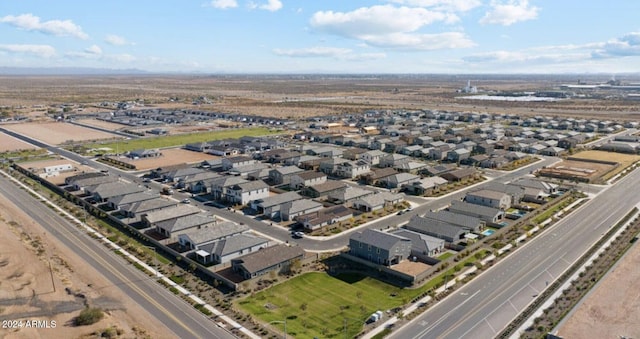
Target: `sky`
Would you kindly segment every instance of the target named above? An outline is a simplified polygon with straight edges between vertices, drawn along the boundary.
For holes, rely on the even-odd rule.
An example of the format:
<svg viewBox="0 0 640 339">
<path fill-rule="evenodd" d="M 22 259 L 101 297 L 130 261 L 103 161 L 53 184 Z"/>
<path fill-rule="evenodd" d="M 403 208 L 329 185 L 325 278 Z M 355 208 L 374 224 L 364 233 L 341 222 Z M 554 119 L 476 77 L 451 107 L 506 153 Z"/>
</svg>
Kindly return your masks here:
<svg viewBox="0 0 640 339">
<path fill-rule="evenodd" d="M 640 1 L 628 0 L 329 0 L 122 0 L 96 1 L 64 0 L 0 0 L 0 67 L 81 67 L 115 69 L 137 69 L 151 72 L 204 73 L 448 73 L 464 74 L 503 73 L 617 73 L 640 72 Z"/>
</svg>

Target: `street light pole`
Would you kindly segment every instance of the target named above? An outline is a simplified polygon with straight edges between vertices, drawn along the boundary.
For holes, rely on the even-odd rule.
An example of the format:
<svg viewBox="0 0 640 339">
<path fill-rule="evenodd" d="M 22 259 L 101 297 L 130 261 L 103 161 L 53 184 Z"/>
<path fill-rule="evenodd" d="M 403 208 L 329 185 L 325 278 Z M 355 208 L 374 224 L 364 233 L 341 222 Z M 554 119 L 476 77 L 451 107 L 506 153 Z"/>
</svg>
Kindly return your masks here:
<svg viewBox="0 0 640 339">
<path fill-rule="evenodd" d="M 284 332 L 283 339 L 286 339 L 287 337 L 287 331 L 286 322 L 286 318 L 282 321 L 277 321 L 279 320 L 269 322 L 269 324 L 280 323 L 282 323 L 284 326 Z"/>
</svg>

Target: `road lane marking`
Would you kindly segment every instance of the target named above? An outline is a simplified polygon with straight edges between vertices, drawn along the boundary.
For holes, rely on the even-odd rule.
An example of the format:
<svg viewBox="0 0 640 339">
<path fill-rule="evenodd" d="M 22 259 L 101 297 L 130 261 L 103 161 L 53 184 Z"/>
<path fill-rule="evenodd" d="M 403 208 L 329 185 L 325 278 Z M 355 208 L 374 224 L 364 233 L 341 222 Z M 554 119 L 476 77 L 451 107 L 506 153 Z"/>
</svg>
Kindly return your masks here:
<svg viewBox="0 0 640 339">
<path fill-rule="evenodd" d="M 479 290 L 472 295 L 464 301 L 446 313 L 436 321 L 430 326 L 422 331 L 418 333 L 419 334 L 413 337 L 415 338 L 419 338 L 436 326 L 444 320 L 453 312 L 475 297 L 480 291 L 481 290 Z"/>
</svg>

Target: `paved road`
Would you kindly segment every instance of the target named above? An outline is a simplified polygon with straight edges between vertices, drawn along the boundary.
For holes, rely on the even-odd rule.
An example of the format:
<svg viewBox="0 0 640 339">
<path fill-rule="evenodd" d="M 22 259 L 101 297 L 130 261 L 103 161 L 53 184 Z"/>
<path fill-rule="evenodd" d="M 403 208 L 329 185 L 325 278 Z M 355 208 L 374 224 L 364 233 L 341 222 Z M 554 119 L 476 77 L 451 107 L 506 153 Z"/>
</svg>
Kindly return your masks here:
<svg viewBox="0 0 640 339">
<path fill-rule="evenodd" d="M 18 188 L 5 177 L 0 176 L 0 192 L 27 213 L 47 231 L 50 236 L 58 239 L 87 263 L 95 268 L 104 275 L 110 284 L 102 288 L 118 288 L 130 298 L 137 303 L 169 328 L 174 333 L 166 333 L 166 337 L 187 338 L 234 338 L 234 336 L 219 327 L 201 313 L 146 275 L 117 255 L 98 243 L 52 210 L 32 197 L 24 191 Z"/>
<path fill-rule="evenodd" d="M 615 185 L 607 189 L 573 213 L 570 217 L 561 221 L 502 260 L 485 273 L 475 279 L 393 334 L 392 338 L 490 338 L 495 336 L 543 290 L 577 259 L 611 227 L 640 201 L 640 197 L 632 187 L 640 187 L 640 171 L 634 171 Z"/>
</svg>

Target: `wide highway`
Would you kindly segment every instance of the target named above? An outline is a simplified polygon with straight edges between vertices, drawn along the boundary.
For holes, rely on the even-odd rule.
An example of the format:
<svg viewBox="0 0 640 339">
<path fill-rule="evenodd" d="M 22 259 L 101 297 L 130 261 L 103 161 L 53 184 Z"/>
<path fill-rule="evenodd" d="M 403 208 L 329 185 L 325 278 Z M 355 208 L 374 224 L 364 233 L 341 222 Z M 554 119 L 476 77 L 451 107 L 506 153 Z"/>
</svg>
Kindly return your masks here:
<svg viewBox="0 0 640 339">
<path fill-rule="evenodd" d="M 111 284 L 104 288 L 117 288 L 169 328 L 172 332 L 162 333 L 162 337 L 171 338 L 235 338 L 232 334 L 221 328 L 199 311 L 148 276 L 137 269 L 121 257 L 102 245 L 65 219 L 4 177 L 0 175 L 0 193 L 9 199 L 37 222 L 53 237 L 57 238 L 62 244 L 70 249 L 89 265 L 100 271 Z"/>
<path fill-rule="evenodd" d="M 635 190 L 640 184 L 640 171 L 634 171 L 581 207 L 569 216 L 518 248 L 491 268 L 409 323 L 393 333 L 392 338 L 492 338 L 511 322 L 544 289 L 576 260 L 610 228 L 640 202 L 640 197 Z"/>
</svg>

